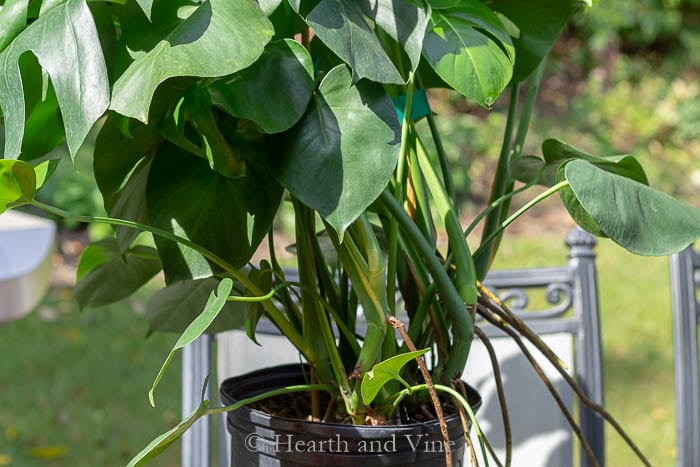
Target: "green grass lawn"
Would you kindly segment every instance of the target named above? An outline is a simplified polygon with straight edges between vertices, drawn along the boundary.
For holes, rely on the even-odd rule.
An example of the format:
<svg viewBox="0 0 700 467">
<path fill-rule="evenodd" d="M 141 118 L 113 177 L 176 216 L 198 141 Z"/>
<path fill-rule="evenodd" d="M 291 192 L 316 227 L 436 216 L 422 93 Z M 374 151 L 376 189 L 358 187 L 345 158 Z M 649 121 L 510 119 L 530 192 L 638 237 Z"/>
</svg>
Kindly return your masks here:
<svg viewBox="0 0 700 467">
<path fill-rule="evenodd" d="M 39 311 L 19 321 L 0 326 L 0 466 L 121 466 L 156 435 L 177 423 L 180 417 L 179 362 L 174 363 L 157 392 L 157 409 L 149 406 L 146 393 L 161 363 L 175 339 L 173 335 L 158 335 L 145 340 L 146 321 L 137 311 L 143 309 L 143 302 L 126 303 L 80 313 L 66 290 L 55 290 L 50 293 Z M 675 450 L 670 296 L 666 258 L 639 258 L 606 241 L 600 241 L 597 248 L 605 362 L 606 405 L 656 466 L 674 465 Z M 552 266 L 566 262 L 566 249 L 560 236 L 549 235 L 523 238 L 508 243 L 497 259 L 497 267 Z M 607 430 L 607 466 L 635 466 L 640 464 L 612 430 Z M 179 446 L 174 446 L 151 465 L 158 466 L 178 466 Z"/>
<path fill-rule="evenodd" d="M 35 467 L 68 467 L 122 466 L 158 434 L 173 426 L 180 420 L 179 360 L 174 362 L 156 395 L 157 407 L 152 409 L 147 399 L 147 390 L 176 336 L 158 335 L 145 340 L 147 321 L 133 310 L 143 310 L 143 304 L 137 300 L 99 309 L 79 312 L 68 290 L 52 290 L 37 311 L 20 320 L 0 325 L 0 466 Z M 172 466 L 179 464 L 179 447 L 175 446 L 151 465 Z"/>
</svg>

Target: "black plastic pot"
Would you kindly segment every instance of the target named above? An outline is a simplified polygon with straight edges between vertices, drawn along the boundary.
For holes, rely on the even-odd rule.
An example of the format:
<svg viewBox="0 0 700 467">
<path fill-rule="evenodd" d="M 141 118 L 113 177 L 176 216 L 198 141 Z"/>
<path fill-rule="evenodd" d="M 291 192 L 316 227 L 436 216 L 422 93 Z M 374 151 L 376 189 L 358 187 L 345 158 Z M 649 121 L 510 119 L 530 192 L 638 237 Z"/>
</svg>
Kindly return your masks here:
<svg viewBox="0 0 700 467">
<path fill-rule="evenodd" d="M 357 426 L 332 423 L 320 423 L 274 416 L 247 407 L 227 413 L 227 429 L 231 436 L 231 466 L 279 466 L 284 467 L 309 465 L 358 466 L 407 466 L 436 467 L 445 465 L 444 447 L 438 421 L 422 423 L 382 426 Z M 262 369 L 224 381 L 220 391 L 222 402 L 228 405 L 245 398 L 284 386 L 304 383 L 300 365 L 294 364 Z M 464 458 L 464 443 L 463 428 L 458 414 L 446 418 L 452 452 L 455 466 L 461 466 Z M 474 388 L 468 387 L 468 399 L 474 411 L 481 405 L 481 398 Z"/>
</svg>

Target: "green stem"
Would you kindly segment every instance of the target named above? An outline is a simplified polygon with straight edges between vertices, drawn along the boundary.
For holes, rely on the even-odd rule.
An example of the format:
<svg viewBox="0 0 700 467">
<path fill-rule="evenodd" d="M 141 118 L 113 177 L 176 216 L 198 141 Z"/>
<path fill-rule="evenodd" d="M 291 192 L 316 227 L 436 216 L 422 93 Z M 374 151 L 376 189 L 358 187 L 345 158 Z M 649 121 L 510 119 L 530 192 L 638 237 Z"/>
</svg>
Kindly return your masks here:
<svg viewBox="0 0 700 467">
<path fill-rule="evenodd" d="M 401 142 L 395 180 L 394 196 L 403 203 L 405 186 L 405 168 L 409 143 L 410 118 L 412 105 L 414 86 L 414 74 L 410 71 L 408 81 L 406 87 L 406 102 L 404 108 L 402 124 Z M 387 295 L 394 298 L 396 294 L 396 287 L 394 279 L 396 277 L 398 256 L 398 227 L 395 221 L 391 220 L 388 236 L 388 250 L 387 273 Z M 389 308 L 391 316 L 395 314 L 395 300 L 389 300 Z"/>
<path fill-rule="evenodd" d="M 435 145 L 441 169 L 442 176 L 444 183 L 445 190 L 456 206 L 456 204 L 454 184 L 448 158 L 438 129 L 433 116 L 430 112 L 426 118 L 430 129 L 432 138 Z"/>
<path fill-rule="evenodd" d="M 359 375 L 371 369 L 381 356 L 386 334 L 386 318 L 389 309 L 385 282 L 384 265 L 378 243 L 365 216 L 360 216 L 347 232 L 342 243 L 329 227 L 329 233 L 340 260 L 352 283 L 364 310 L 367 325 L 365 337 L 353 373 Z M 349 411 L 357 423 L 363 416 L 358 409 L 362 406 L 359 390 L 360 384 L 356 384 L 351 394 L 342 394 L 351 397 L 348 403 Z M 365 248 L 366 261 L 358 247 L 357 241 Z"/>
<path fill-rule="evenodd" d="M 546 60 L 542 60 L 531 79 L 525 104 L 520 116 L 517 133 L 507 160 L 505 169 L 507 170 L 509 162 L 522 156 L 524 146 L 540 85 L 544 72 Z M 487 269 L 492 262 L 498 250 L 502 236 L 502 230 L 499 230 L 499 234 L 492 238 L 489 249 L 490 249 L 489 255 L 481 260 L 480 263 L 486 263 Z M 507 216 L 510 208 L 510 202 L 508 201 L 503 204 L 499 210 L 496 224 L 502 223 Z M 502 194 L 513 192 L 514 180 L 510 177 L 506 175 L 505 180 L 507 180 L 504 190 Z"/>
<path fill-rule="evenodd" d="M 203 247 L 187 239 L 158 228 L 131 221 L 106 217 L 77 215 L 43 203 L 35 199 L 30 203 L 38 208 L 66 219 L 87 223 L 102 223 L 114 226 L 121 226 L 149 232 L 164 238 L 181 244 L 197 252 L 220 267 L 245 287 L 254 295 L 263 295 L 262 290 L 244 274 L 214 253 Z M 280 330 L 301 353 L 308 357 L 309 353 L 308 345 L 281 312 L 269 301 L 263 301 L 263 305 L 270 318 Z"/>
<path fill-rule="evenodd" d="M 307 291 L 314 290 L 319 284 L 318 279 L 316 257 L 314 253 L 313 242 L 315 235 L 315 214 L 312 210 L 297 199 L 293 198 L 295 221 L 296 250 L 300 283 L 304 286 L 301 290 L 302 328 L 303 339 L 308 343 L 312 357 L 309 362 L 311 369 L 311 383 L 332 381 L 336 370 L 332 363 L 328 365 L 331 359 L 325 337 L 324 328 L 327 322 L 324 318 L 325 310 L 319 306 L 315 297 Z M 320 393 L 313 391 L 311 395 L 311 412 L 313 418 L 320 419 L 322 415 Z"/>
<path fill-rule="evenodd" d="M 489 199 L 489 206 L 504 195 L 507 182 L 509 161 L 519 99 L 520 87 L 520 83 L 513 83 L 511 86 L 511 92 L 505 130 L 501 149 Z M 493 231 L 497 229 L 500 218 L 500 210 L 490 212 L 486 219 L 482 235 L 481 247 L 486 244 L 485 239 L 491 235 Z M 483 279 L 489 266 L 488 262 L 478 261 L 476 265 L 477 274 L 479 279 Z"/>
<path fill-rule="evenodd" d="M 455 287 L 434 250 L 425 239 L 415 224 L 389 192 L 385 190 L 380 196 L 385 206 L 397 220 L 400 226 L 404 231 L 408 240 L 414 245 L 423 259 L 435 282 L 441 297 L 445 304 L 452 325 L 453 339 L 451 350 L 445 365 L 446 378 L 450 380 L 459 376 L 463 371 L 466 363 L 474 333 L 474 323 L 462 297 Z"/>
<path fill-rule="evenodd" d="M 280 290 L 285 287 L 289 286 L 290 284 L 285 282 L 277 285 L 266 294 L 259 296 L 228 296 L 227 301 L 235 302 L 254 303 L 265 301 L 270 299 Z"/>
<path fill-rule="evenodd" d="M 523 214 L 534 206 L 541 202 L 565 187 L 569 186 L 569 181 L 562 181 L 551 187 L 530 201 L 519 209 L 502 223 L 497 230 L 493 232 L 479 248 L 474 252 L 475 261 L 489 251 L 486 248 L 491 241 L 518 218 Z"/>
<path fill-rule="evenodd" d="M 527 136 L 534 107 L 546 66 L 546 60 L 542 60 L 535 72 L 530 83 L 526 100 L 520 119 L 518 126 L 518 130 L 511 155 L 511 160 L 521 156 L 523 151 L 525 140 Z"/>
<path fill-rule="evenodd" d="M 486 209 L 482 210 L 479 214 L 465 230 L 464 232 L 464 236 L 467 237 L 484 217 L 492 212 L 499 207 L 504 203 L 509 200 L 513 197 L 525 191 L 536 184 L 532 182 L 528 184 L 523 186 L 516 190 L 511 191 L 500 198 L 491 203 Z"/>
<path fill-rule="evenodd" d="M 487 467 L 488 465 L 488 458 L 483 440 L 484 437 L 475 414 L 467 400 L 457 391 L 450 387 L 438 384 L 434 384 L 433 386 L 435 390 L 446 393 L 455 398 L 467 413 L 475 430 L 480 443 L 482 454 Z M 394 409 L 398 408 L 398 403 L 406 397 L 414 392 L 421 391 L 429 391 L 430 389 L 429 384 L 420 384 L 402 390 L 395 394 Z"/>
<path fill-rule="evenodd" d="M 445 189 L 448 195 L 456 205 L 457 201 L 455 197 L 454 183 L 451 174 L 448 158 L 442 142 L 442 139 L 431 111 L 429 112 L 426 117 L 439 160 Z M 419 75 L 417 78 L 418 85 L 423 88 L 422 82 Z"/>
<path fill-rule="evenodd" d="M 444 223 L 456 269 L 455 285 L 464 302 L 473 307 L 476 303 L 476 275 L 473 260 L 467 244 L 464 238 L 462 228 L 452 200 L 447 195 L 429 160 L 422 142 L 417 139 L 416 154 L 421 171 L 425 179 L 439 214 Z"/>
</svg>

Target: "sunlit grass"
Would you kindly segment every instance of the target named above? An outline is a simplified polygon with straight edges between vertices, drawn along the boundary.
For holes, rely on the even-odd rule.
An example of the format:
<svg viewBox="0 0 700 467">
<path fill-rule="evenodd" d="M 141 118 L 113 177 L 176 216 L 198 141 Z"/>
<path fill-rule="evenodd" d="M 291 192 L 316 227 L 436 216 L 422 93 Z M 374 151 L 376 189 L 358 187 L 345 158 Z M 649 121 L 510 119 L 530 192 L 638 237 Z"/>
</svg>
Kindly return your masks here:
<svg viewBox="0 0 700 467">
<path fill-rule="evenodd" d="M 175 362 L 162 384 L 155 410 L 149 406 L 146 391 L 176 336 L 160 335 L 144 339 L 147 328 L 145 318 L 133 310 L 143 310 L 143 304 L 138 300 L 80 313 L 68 290 L 53 290 L 38 310 L 23 319 L 0 326 L 0 458 L 0 464 L 21 467 L 86 467 L 123 465 L 155 436 L 173 426 L 180 420 L 180 386 L 179 363 Z M 170 466 L 179 464 L 179 449 L 177 445 L 151 465 Z"/>
</svg>

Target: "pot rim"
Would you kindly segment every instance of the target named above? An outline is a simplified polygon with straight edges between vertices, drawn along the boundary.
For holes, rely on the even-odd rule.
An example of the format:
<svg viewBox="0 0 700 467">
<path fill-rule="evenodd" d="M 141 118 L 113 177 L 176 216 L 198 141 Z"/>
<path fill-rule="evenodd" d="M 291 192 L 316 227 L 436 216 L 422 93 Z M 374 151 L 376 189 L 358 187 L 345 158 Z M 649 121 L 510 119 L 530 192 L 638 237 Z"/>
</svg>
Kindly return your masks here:
<svg viewBox="0 0 700 467">
<path fill-rule="evenodd" d="M 227 412 L 231 414 L 235 412 L 244 413 L 254 413 L 258 416 L 270 417 L 282 421 L 329 427 L 345 427 L 355 429 L 386 429 L 390 427 L 394 429 L 414 429 L 418 427 L 439 424 L 438 418 L 427 421 L 418 421 L 410 423 L 378 425 L 360 425 L 332 422 L 322 422 L 290 417 L 275 415 L 245 405 L 237 409 Z M 226 378 L 220 385 L 219 395 L 222 401 L 228 405 L 234 403 L 240 399 L 232 397 L 224 391 L 236 381 L 242 381 L 261 376 L 269 371 L 274 370 L 273 376 L 279 377 L 284 371 L 301 373 L 300 368 L 308 367 L 305 363 L 292 363 L 260 368 L 247 373 Z M 467 392 L 467 400 L 475 413 L 481 406 L 482 402 L 480 394 L 474 387 L 464 382 Z M 444 416 L 447 424 L 455 419 L 459 419 L 459 412 Z M 252 393 L 249 397 L 266 391 L 275 389 L 275 385 Z"/>
</svg>

